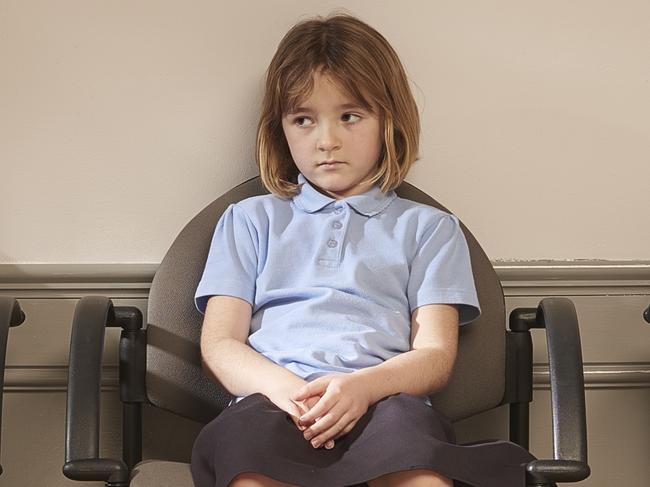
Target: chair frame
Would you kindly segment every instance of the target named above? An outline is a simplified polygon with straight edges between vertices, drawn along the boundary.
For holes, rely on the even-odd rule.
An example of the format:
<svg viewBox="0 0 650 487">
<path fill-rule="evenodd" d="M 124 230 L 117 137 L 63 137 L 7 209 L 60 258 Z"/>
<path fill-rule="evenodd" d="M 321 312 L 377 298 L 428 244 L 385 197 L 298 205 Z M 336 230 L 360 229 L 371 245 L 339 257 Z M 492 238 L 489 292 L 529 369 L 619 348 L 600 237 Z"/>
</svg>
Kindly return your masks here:
<svg viewBox="0 0 650 487">
<path fill-rule="evenodd" d="M 4 375 L 9 328 L 18 326 L 23 323 L 25 319 L 25 315 L 18 301 L 12 297 L 0 296 L 0 430 L 2 422 L 2 399 L 4 387 Z M 0 464 L 0 475 L 3 473 L 2 467 Z M 0 435 L 0 445 L 1 443 L 1 433 Z"/>
<path fill-rule="evenodd" d="M 86 296 L 79 301 L 75 310 L 71 340 L 67 398 L 64 475 L 72 480 L 103 481 L 107 487 L 129 487 L 130 472 L 142 458 L 142 404 L 148 403 L 145 384 L 146 362 L 146 331 L 143 327 L 142 314 L 138 308 L 123 306 L 116 307 L 108 297 Z M 546 330 L 549 357 L 554 447 L 554 459 L 533 460 L 526 466 L 527 487 L 555 487 L 557 482 L 578 482 L 588 477 L 586 421 L 583 368 L 578 321 L 574 304 L 567 298 L 544 298 L 536 308 L 519 308 L 512 311 L 509 318 L 509 330 L 504 330 L 506 342 L 506 388 L 501 405 L 509 404 L 510 423 L 509 432 L 510 440 L 529 449 L 529 406 L 533 394 L 531 329 L 542 328 Z M 103 346 L 106 327 L 122 327 L 119 348 L 120 398 L 123 404 L 123 459 L 99 458 L 100 378 Z"/>
</svg>

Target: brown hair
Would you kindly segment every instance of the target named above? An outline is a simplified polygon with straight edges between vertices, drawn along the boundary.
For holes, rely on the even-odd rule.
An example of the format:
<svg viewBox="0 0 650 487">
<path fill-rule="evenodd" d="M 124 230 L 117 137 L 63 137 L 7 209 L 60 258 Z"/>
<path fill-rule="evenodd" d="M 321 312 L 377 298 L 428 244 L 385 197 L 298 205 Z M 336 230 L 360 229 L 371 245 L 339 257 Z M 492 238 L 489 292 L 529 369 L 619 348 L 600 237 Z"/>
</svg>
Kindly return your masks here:
<svg viewBox="0 0 650 487">
<path fill-rule="evenodd" d="M 348 14 L 337 14 L 326 18 L 318 17 L 300 22 L 291 28 L 281 41 L 267 70 L 266 84 L 257 132 L 256 155 L 262 182 L 269 191 L 283 198 L 291 198 L 298 193 L 297 176 L 299 172 L 293 161 L 282 127 L 282 117 L 293 110 L 313 90 L 313 73 L 320 71 L 329 75 L 339 87 L 363 107 L 372 111 L 372 104 L 363 94 L 367 94 L 379 109 L 379 117 L 383 124 L 383 145 L 377 172 L 371 179 L 372 183 L 378 182 L 381 191 L 386 192 L 399 186 L 418 157 L 420 124 L 417 106 L 410 89 L 404 69 L 395 51 L 381 34 L 362 21 Z"/>
</svg>

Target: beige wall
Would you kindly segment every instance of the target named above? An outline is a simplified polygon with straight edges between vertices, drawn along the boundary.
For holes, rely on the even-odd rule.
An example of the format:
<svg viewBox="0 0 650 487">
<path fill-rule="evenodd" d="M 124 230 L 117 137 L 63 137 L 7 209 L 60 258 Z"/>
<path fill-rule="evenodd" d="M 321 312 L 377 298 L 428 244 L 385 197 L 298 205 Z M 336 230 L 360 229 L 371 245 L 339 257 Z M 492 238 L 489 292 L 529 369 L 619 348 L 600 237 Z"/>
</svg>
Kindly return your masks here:
<svg viewBox="0 0 650 487">
<path fill-rule="evenodd" d="M 0 263 L 158 263 L 179 229 L 201 208 L 230 187 L 257 173 L 252 150 L 262 75 L 281 37 L 295 21 L 342 5 L 379 29 L 399 52 L 411 78 L 423 121 L 421 158 L 407 179 L 440 199 L 467 223 L 493 260 L 578 259 L 650 260 L 650 227 L 647 223 L 650 204 L 650 65 L 648 61 L 650 4 L 645 0 L 550 2 L 500 0 L 489 2 L 379 1 L 174 1 L 0 0 Z"/>
</svg>

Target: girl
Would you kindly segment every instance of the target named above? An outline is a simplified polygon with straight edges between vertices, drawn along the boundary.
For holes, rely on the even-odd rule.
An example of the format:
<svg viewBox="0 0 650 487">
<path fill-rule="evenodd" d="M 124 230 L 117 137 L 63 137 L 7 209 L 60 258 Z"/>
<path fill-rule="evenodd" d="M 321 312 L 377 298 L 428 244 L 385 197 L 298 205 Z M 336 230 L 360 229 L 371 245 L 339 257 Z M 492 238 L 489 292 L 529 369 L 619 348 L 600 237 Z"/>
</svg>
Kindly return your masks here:
<svg viewBox="0 0 650 487">
<path fill-rule="evenodd" d="M 433 409 L 427 396 L 447 384 L 456 356 L 459 326 L 475 320 L 480 314 L 466 242 L 456 216 L 401 198 L 394 193 L 418 156 L 419 115 L 402 66 L 394 50 L 376 30 L 352 16 L 340 15 L 304 21 L 293 27 L 282 40 L 269 66 L 257 139 L 257 157 L 262 181 L 271 194 L 249 198 L 229 206 L 218 222 L 202 278 L 196 291 L 196 305 L 205 316 L 200 340 L 205 371 L 235 396 L 227 409 L 201 431 L 192 453 L 192 474 L 197 487 L 225 487 L 280 486 L 337 487 L 353 485 L 450 487 L 452 483 L 488 487 L 524 486 L 524 465 L 534 457 L 514 444 L 498 442 L 462 447 L 456 445 L 450 421 Z"/>
</svg>

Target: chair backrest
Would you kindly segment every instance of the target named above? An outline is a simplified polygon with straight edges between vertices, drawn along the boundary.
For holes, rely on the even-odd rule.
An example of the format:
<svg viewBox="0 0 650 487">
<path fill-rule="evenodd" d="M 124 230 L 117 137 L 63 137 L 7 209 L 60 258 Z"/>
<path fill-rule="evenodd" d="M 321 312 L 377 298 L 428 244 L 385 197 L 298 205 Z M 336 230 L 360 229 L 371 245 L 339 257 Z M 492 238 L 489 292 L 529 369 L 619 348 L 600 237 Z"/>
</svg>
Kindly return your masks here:
<svg viewBox="0 0 650 487">
<path fill-rule="evenodd" d="M 255 177 L 230 190 L 205 208 L 185 226 L 174 241 L 155 274 L 149 297 L 147 333 L 147 397 L 152 404 L 197 421 L 208 422 L 227 405 L 232 396 L 219 385 L 212 382 L 202 372 L 199 345 L 202 316 L 195 308 L 193 296 L 203 271 L 215 226 L 223 212 L 231 204 L 252 196 L 268 194 L 259 177 Z M 498 406 L 502 402 L 505 385 L 505 306 L 501 285 L 489 260 L 471 233 L 462 225 L 470 249 L 473 271 L 482 313 L 478 320 L 461 328 L 459 354 L 450 383 L 444 390 L 432 397 L 433 404 L 454 421 Z M 400 197 L 439 208 L 450 212 L 432 198 L 405 181 L 396 191 Z"/>
</svg>

